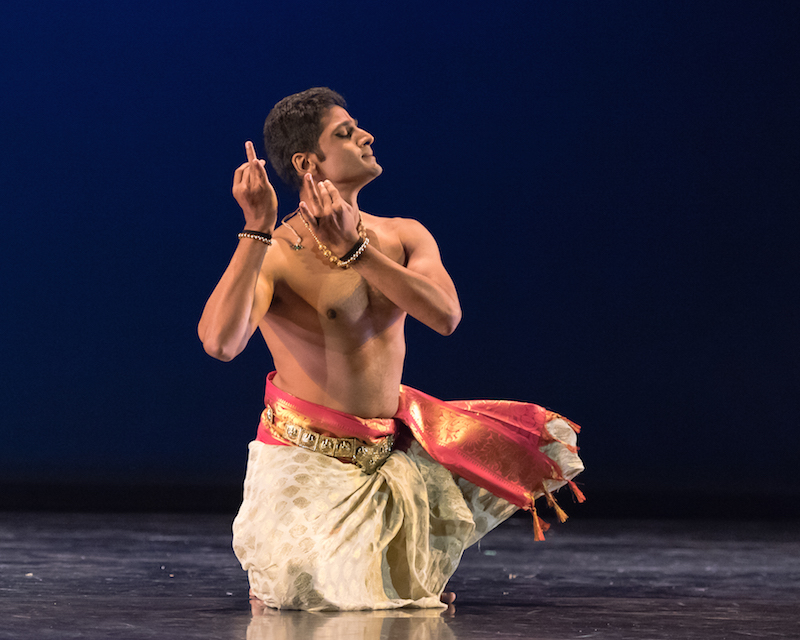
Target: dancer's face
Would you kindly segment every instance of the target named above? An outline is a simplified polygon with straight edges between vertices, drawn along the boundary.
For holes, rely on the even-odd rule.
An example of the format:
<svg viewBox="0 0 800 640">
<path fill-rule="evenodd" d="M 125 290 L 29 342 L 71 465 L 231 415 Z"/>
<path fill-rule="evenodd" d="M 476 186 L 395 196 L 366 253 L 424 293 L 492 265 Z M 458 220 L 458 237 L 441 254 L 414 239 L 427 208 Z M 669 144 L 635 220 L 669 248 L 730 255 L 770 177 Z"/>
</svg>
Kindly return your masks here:
<svg viewBox="0 0 800 640">
<path fill-rule="evenodd" d="M 357 121 L 342 107 L 334 106 L 327 111 L 322 120 L 323 130 L 319 140 L 319 147 L 325 160 L 320 160 L 318 154 L 310 154 L 315 158 L 317 180 L 329 179 L 339 188 L 346 185 L 361 187 L 382 173 L 382 168 L 377 162 L 372 152 L 371 146 L 374 140 L 372 135 L 358 126 Z"/>
</svg>

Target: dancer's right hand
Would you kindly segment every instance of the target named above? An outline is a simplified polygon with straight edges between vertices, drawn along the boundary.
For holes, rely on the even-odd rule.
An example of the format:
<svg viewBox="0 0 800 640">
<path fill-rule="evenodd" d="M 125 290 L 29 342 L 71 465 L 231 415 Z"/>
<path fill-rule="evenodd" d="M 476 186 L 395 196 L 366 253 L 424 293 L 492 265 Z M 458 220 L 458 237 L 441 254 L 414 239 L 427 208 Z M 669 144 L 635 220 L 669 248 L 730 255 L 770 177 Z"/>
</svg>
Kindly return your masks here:
<svg viewBox="0 0 800 640">
<path fill-rule="evenodd" d="M 265 168 L 265 160 L 257 158 L 253 143 L 247 140 L 245 147 L 248 160 L 235 171 L 232 190 L 233 195 L 243 210 L 246 229 L 264 232 L 272 232 L 275 226 L 277 218 L 277 196 L 275 190 L 268 180 Z"/>
</svg>

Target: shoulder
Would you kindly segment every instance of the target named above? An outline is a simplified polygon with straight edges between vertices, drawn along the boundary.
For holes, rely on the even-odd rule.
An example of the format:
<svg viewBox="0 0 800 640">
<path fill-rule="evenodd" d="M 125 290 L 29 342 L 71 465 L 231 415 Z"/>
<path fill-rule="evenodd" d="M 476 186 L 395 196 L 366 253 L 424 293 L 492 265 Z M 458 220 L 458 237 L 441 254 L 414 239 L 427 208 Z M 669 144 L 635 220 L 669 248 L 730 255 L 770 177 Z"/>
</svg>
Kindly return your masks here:
<svg viewBox="0 0 800 640">
<path fill-rule="evenodd" d="M 284 251 L 303 244 L 303 238 L 307 233 L 306 229 L 302 222 L 302 220 L 299 216 L 295 216 L 289 222 L 279 223 L 273 233 L 273 248 L 278 248 L 281 253 Z"/>
<path fill-rule="evenodd" d="M 380 250 L 388 255 L 393 255 L 389 247 L 396 247 L 397 253 L 396 261 L 406 266 L 425 260 L 440 261 L 438 245 L 432 235 L 423 224 L 413 218 L 385 218 L 364 215 L 363 219 L 368 232 L 372 231 L 380 242 L 379 246 Z"/>
<path fill-rule="evenodd" d="M 362 218 L 366 227 L 380 233 L 395 235 L 401 242 L 411 242 L 422 239 L 432 239 L 432 235 L 422 223 L 415 219 L 398 217 L 382 217 L 364 213 L 362 211 Z"/>
</svg>

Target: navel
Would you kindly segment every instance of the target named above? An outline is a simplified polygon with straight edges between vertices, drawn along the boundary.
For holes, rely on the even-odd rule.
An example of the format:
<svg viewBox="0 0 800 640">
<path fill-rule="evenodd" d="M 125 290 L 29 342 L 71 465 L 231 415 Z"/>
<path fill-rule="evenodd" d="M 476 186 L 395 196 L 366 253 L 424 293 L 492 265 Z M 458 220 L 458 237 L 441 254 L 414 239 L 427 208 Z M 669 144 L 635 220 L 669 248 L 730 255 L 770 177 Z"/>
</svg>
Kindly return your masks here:
<svg viewBox="0 0 800 640">
<path fill-rule="evenodd" d="M 333 309 L 328 309 L 326 313 L 327 318 L 332 320 L 336 318 L 337 316 L 337 312 Z"/>
</svg>

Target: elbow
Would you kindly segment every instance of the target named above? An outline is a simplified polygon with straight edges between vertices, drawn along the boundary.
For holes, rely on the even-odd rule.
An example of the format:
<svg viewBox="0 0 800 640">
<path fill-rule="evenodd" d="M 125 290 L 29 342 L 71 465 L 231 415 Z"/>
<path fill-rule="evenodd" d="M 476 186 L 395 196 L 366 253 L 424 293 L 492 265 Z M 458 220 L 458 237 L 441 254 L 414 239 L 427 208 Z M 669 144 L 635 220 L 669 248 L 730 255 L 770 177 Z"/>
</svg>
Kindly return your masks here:
<svg viewBox="0 0 800 640">
<path fill-rule="evenodd" d="M 446 314 L 441 320 L 438 327 L 436 328 L 437 332 L 444 336 L 448 336 L 452 334 L 460 323 L 462 316 L 461 308 L 457 308 L 450 313 Z"/>
<path fill-rule="evenodd" d="M 202 327 L 198 327 L 198 334 L 205 352 L 210 356 L 216 359 L 224 362 L 228 362 L 232 360 L 237 356 L 241 349 L 235 349 L 221 341 L 210 336 L 202 331 Z"/>
<path fill-rule="evenodd" d="M 234 359 L 238 353 L 228 349 L 225 349 L 224 346 L 220 345 L 211 344 L 207 342 L 203 342 L 203 348 L 207 354 L 216 359 L 224 362 L 228 362 Z"/>
</svg>

